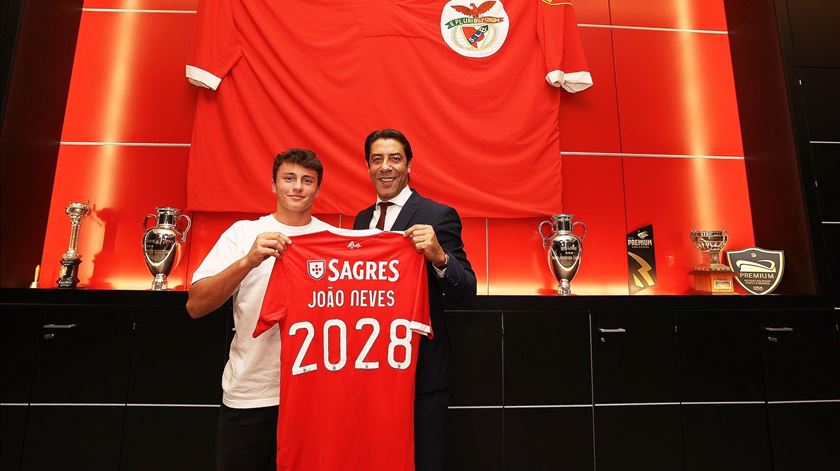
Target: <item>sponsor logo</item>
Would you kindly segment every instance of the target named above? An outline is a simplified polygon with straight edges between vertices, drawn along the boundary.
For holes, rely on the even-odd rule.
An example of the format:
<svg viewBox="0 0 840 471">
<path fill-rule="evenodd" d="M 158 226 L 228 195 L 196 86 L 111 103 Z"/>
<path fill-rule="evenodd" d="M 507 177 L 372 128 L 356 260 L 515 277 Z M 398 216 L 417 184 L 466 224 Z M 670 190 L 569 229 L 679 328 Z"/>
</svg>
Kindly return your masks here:
<svg viewBox="0 0 840 471">
<path fill-rule="evenodd" d="M 499 51 L 506 39 L 509 28 L 509 19 L 501 0 L 484 1 L 478 5 L 460 0 L 453 0 L 446 3 L 441 14 L 441 34 L 444 41 L 452 50 L 459 54 L 467 57 L 480 58 L 487 57 Z"/>
<path fill-rule="evenodd" d="M 362 247 L 361 244 L 355 241 L 351 241 L 347 246 L 348 249 L 357 249 Z"/>
<path fill-rule="evenodd" d="M 317 281 L 321 280 L 324 276 L 326 272 L 325 268 L 326 264 L 324 260 L 307 260 L 307 273 L 313 280 Z"/>
<path fill-rule="evenodd" d="M 656 285 L 656 271 L 653 229 L 652 225 L 648 225 L 627 234 L 628 276 L 628 286 L 630 294 L 635 294 L 644 289 Z"/>
<path fill-rule="evenodd" d="M 749 248 L 744 250 L 727 252 L 727 259 L 729 266 L 736 275 L 735 279 L 742 288 L 753 295 L 764 295 L 773 292 L 781 281 L 784 269 L 784 252 L 757 248 Z"/>
</svg>

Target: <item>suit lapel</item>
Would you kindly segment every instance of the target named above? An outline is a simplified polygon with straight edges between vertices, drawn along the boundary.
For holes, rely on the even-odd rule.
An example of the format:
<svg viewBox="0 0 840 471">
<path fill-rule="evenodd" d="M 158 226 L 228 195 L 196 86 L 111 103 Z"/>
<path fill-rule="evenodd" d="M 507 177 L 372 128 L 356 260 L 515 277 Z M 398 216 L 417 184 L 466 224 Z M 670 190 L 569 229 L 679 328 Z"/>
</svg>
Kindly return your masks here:
<svg viewBox="0 0 840 471">
<path fill-rule="evenodd" d="M 371 221 L 374 210 L 375 205 L 367 208 L 361 212 L 355 220 L 353 229 L 368 229 Z"/>
<path fill-rule="evenodd" d="M 421 196 L 414 190 L 411 191 L 413 192 L 400 212 L 391 229 L 395 231 L 403 231 L 407 229 L 417 210 Z"/>
</svg>

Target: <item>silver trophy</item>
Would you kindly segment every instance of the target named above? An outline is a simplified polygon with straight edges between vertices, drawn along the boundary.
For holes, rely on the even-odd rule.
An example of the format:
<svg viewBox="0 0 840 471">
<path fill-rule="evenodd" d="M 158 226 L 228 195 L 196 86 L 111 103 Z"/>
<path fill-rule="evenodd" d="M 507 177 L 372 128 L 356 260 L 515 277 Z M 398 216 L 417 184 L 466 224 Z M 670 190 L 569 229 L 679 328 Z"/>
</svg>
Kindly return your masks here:
<svg viewBox="0 0 840 471">
<path fill-rule="evenodd" d="M 81 224 L 83 219 L 90 214 L 90 208 L 88 203 L 70 202 L 66 208 L 66 213 L 71 221 L 71 230 L 69 243 L 67 252 L 64 253 L 60 262 L 60 275 L 57 284 L 59 288 L 75 288 L 79 282 L 78 275 L 78 268 L 81 261 L 81 256 L 77 250 L 78 246 L 78 238 Z"/>
<path fill-rule="evenodd" d="M 692 230 L 690 234 L 690 239 L 698 250 L 709 253 L 709 265 L 699 265 L 696 269 L 701 270 L 724 271 L 728 270 L 727 266 L 722 264 L 720 256 L 721 252 L 728 242 L 728 236 L 727 232 L 722 230 L 706 231 L 700 231 Z"/>
<path fill-rule="evenodd" d="M 169 207 L 156 208 L 157 215 L 150 214 L 145 217 L 143 224 L 145 230 L 143 241 L 144 259 L 149 270 L 154 277 L 150 290 L 167 290 L 167 277 L 177 266 L 181 257 L 181 243 L 186 241 L 186 236 L 191 226 L 191 220 L 189 216 L 180 214 L 180 209 Z M 183 219 L 186 223 L 182 230 L 177 226 Z M 149 227 L 148 222 L 150 218 L 156 222 L 155 226 Z"/>
<path fill-rule="evenodd" d="M 552 273 L 559 284 L 556 292 L 560 295 L 571 295 L 570 283 L 576 274 L 580 265 L 582 250 L 582 242 L 586 232 L 586 225 L 582 222 L 572 222 L 573 215 L 567 214 L 552 215 L 551 220 L 542 221 L 538 227 L 544 248 L 548 246 L 547 255 L 548 263 Z M 579 237 L 572 232 L 576 225 L 582 225 L 583 233 Z M 552 230 L 547 236 L 543 230 L 543 225 L 549 225 Z"/>
</svg>

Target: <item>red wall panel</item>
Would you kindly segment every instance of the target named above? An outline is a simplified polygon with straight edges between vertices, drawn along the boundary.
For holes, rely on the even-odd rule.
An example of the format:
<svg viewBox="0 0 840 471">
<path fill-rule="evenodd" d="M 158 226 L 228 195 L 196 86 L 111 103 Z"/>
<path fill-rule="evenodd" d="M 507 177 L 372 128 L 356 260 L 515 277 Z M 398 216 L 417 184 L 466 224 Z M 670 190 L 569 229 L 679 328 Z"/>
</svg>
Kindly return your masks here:
<svg viewBox="0 0 840 471">
<path fill-rule="evenodd" d="M 598 24 L 605 25 L 610 23 L 610 0 L 580 0 L 574 3 L 575 13 L 577 17 L 578 23 L 589 24 Z"/>
<path fill-rule="evenodd" d="M 609 157 L 563 156 L 563 179 L 564 183 L 563 204 L 563 211 L 574 214 L 576 220 L 584 222 L 587 227 L 587 233 L 583 243 L 584 252 L 579 273 L 573 281 L 573 291 L 582 294 L 627 294 L 627 269 L 625 233 L 625 207 L 621 157 Z"/>
<path fill-rule="evenodd" d="M 742 156 L 743 152 L 728 41 L 726 35 L 651 31 L 614 30 L 614 44 L 622 147 L 624 153 L 641 153 Z"/>
<path fill-rule="evenodd" d="M 610 0 L 610 6 L 613 25 L 688 29 L 726 30 L 724 1 L 694 0 Z"/>
<path fill-rule="evenodd" d="M 83 261 L 80 267 L 80 285 L 90 288 L 147 289 L 153 280 L 143 261 L 142 240 L 144 231 L 141 224 L 145 215 L 155 212 L 155 207 L 172 206 L 184 209 L 185 191 L 181 183 L 186 177 L 187 148 L 161 148 L 102 146 L 62 146 L 59 153 L 45 240 L 40 281 L 43 287 L 54 287 L 58 276 L 59 260 L 68 247 L 70 222 L 64 211 L 69 201 L 83 202 L 89 201 L 93 213 L 83 221 L 79 239 L 79 250 Z M 185 248 L 182 263 L 169 277 L 169 287 L 177 287 L 184 284 L 186 255 L 189 251 L 190 234 Z"/>
<path fill-rule="evenodd" d="M 560 146 L 562 151 L 584 152 L 620 152 L 620 136 L 614 72 L 611 33 L 610 29 L 580 28 L 581 37 L 595 85 L 585 91 L 573 94 L 563 92 L 561 96 L 560 119 Z"/>
<path fill-rule="evenodd" d="M 632 158 L 625 158 L 624 167 L 628 227 L 635 228 L 649 224 L 654 226 L 658 282 L 656 286 L 641 293 L 646 294 L 680 294 L 690 291 L 691 283 L 688 272 L 703 259 L 690 240 L 689 234 L 692 229 L 705 230 L 726 230 L 729 235 L 729 242 L 725 250 L 735 250 L 754 246 L 753 229 L 744 166 L 741 160 Z"/>
<path fill-rule="evenodd" d="M 124 13 L 84 11 L 82 16 L 62 135 L 62 141 L 145 142 L 188 143 L 191 137 L 196 91 L 184 78 L 184 64 L 195 14 Z"/>
<path fill-rule="evenodd" d="M 84 8 L 130 9 L 151 10 L 196 10 L 199 0 L 84 0 Z"/>
</svg>

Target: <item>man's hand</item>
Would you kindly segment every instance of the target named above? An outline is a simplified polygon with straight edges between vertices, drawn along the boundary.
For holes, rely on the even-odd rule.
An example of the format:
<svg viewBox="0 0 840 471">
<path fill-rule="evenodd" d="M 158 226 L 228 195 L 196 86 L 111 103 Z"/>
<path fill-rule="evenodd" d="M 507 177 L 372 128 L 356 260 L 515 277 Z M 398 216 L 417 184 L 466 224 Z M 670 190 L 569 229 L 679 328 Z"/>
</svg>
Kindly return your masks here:
<svg viewBox="0 0 840 471">
<path fill-rule="evenodd" d="M 439 268 L 444 266 L 447 260 L 446 253 L 439 243 L 435 233 L 434 228 L 430 225 L 417 224 L 405 231 L 405 236 L 411 239 L 417 251 L 424 254 L 426 260 L 432 263 Z"/>
<path fill-rule="evenodd" d="M 255 268 L 260 265 L 263 261 L 272 256 L 279 259 L 292 242 L 290 238 L 283 234 L 278 232 L 271 232 L 267 233 L 262 233 L 258 235 L 248 253 L 243 259 L 244 264 L 251 269 Z"/>
</svg>

